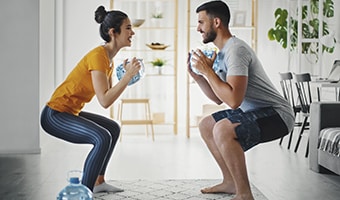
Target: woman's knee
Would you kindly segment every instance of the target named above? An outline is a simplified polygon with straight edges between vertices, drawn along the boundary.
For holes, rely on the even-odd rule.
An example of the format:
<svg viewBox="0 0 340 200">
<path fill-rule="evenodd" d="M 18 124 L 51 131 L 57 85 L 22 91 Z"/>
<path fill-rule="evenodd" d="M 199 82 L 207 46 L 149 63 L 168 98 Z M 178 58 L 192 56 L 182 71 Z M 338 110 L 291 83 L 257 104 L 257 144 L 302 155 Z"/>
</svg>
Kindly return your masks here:
<svg viewBox="0 0 340 200">
<path fill-rule="evenodd" d="M 113 141 L 113 138 L 110 132 L 111 131 L 109 131 L 105 129 L 102 130 L 97 134 L 96 143 L 95 145 L 98 145 L 103 147 L 108 148 L 110 147 Z"/>
<path fill-rule="evenodd" d="M 120 135 L 120 132 L 121 128 L 118 123 L 117 123 L 113 121 L 112 125 L 109 130 L 110 133 L 114 142 L 116 142 L 118 139 Z"/>
</svg>

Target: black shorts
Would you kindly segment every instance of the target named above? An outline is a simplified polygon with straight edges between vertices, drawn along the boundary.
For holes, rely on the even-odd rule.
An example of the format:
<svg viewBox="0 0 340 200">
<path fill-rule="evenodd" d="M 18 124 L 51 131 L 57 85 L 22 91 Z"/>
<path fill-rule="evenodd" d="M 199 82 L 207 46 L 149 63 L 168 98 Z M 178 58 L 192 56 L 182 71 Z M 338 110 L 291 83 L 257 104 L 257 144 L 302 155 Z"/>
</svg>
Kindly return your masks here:
<svg viewBox="0 0 340 200">
<path fill-rule="evenodd" d="M 234 110 L 230 109 L 219 111 L 211 115 L 215 120 L 217 122 L 222 119 L 226 118 L 233 123 L 240 123 L 240 125 L 235 128 L 236 135 L 239 142 L 244 151 L 246 151 L 251 148 L 260 143 L 265 142 L 271 141 L 282 137 L 288 134 L 288 129 L 286 125 L 278 113 L 271 107 L 262 108 L 253 110 L 247 112 L 243 112 L 240 108 Z"/>
</svg>

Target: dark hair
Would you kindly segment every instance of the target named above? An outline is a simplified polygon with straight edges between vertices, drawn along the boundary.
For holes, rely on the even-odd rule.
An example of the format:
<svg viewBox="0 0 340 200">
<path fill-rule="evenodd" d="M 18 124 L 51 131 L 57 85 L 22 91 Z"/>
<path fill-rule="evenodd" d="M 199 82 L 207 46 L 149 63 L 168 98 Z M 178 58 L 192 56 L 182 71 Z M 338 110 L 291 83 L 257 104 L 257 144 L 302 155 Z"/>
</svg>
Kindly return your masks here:
<svg viewBox="0 0 340 200">
<path fill-rule="evenodd" d="M 218 0 L 214 1 L 207 2 L 201 5 L 196 9 L 196 13 L 200 12 L 201 11 L 206 11 L 207 15 L 211 18 L 212 18 L 216 17 L 221 19 L 222 23 L 225 27 L 227 27 L 229 26 L 230 18 L 230 11 L 228 5 L 222 1 Z"/>
<path fill-rule="evenodd" d="M 105 6 L 99 6 L 95 12 L 95 21 L 100 24 L 100 29 L 99 29 L 102 39 L 106 41 L 106 42 L 110 42 L 111 39 L 110 38 L 108 33 L 109 29 L 114 28 L 114 29 L 116 33 L 120 33 L 121 32 L 120 27 L 125 19 L 128 18 L 127 14 L 124 13 L 120 11 L 114 10 L 107 12 L 104 7 Z"/>
</svg>

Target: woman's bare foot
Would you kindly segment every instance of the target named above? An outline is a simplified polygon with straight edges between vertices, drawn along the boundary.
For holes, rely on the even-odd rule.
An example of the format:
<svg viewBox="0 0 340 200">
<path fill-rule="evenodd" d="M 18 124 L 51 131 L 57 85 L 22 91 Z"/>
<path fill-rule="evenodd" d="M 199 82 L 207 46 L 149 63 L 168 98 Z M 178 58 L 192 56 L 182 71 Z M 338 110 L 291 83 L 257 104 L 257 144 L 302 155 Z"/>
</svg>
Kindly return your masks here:
<svg viewBox="0 0 340 200">
<path fill-rule="evenodd" d="M 236 192 L 236 190 L 234 186 L 227 183 L 220 183 L 220 184 L 210 187 L 202 189 L 201 188 L 201 192 L 204 194 L 211 193 L 220 193 L 235 194 Z"/>
</svg>

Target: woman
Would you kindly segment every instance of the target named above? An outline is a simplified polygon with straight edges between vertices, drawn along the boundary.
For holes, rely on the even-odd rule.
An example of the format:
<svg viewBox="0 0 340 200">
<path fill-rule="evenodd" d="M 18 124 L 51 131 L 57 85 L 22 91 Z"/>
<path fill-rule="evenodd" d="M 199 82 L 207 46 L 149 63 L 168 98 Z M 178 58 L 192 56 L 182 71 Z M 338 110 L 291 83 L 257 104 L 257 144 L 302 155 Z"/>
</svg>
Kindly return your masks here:
<svg viewBox="0 0 340 200">
<path fill-rule="evenodd" d="M 130 63 L 124 60 L 125 76 L 118 83 L 113 86 L 111 77 L 113 69 L 113 65 L 112 60 L 122 47 L 131 46 L 131 39 L 134 34 L 130 20 L 126 14 L 120 11 L 111 11 L 107 12 L 103 6 L 99 6 L 95 12 L 95 19 L 100 25 L 100 34 L 105 44 L 95 48 L 85 55 L 67 77 L 63 83 L 55 90 L 50 100 L 41 113 L 41 125 L 44 130 L 51 135 L 66 141 L 79 144 L 92 144 L 93 146 L 86 159 L 83 170 L 82 184 L 86 186 L 95 193 L 102 192 L 118 192 L 123 190 L 106 183 L 104 179 L 105 172 L 116 143 L 120 133 L 120 128 L 118 124 L 112 120 L 96 114 L 81 111 L 85 104 L 96 96 L 102 107 L 107 108 L 114 103 L 126 88 L 131 78 L 138 73 L 141 67 L 140 64 L 136 58 L 132 58 Z"/>
</svg>

